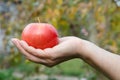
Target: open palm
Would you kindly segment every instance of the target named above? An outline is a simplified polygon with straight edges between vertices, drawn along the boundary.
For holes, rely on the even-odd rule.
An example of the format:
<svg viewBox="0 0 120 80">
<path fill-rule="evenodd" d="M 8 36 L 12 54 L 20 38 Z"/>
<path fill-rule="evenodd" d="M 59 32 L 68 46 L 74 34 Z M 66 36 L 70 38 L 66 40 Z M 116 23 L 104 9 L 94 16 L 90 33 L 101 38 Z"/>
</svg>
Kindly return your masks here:
<svg viewBox="0 0 120 80">
<path fill-rule="evenodd" d="M 77 58 L 78 57 L 77 52 L 78 51 L 77 48 L 77 44 L 81 44 L 79 43 L 83 41 L 82 40 L 76 37 L 62 37 L 64 38 L 59 38 L 59 44 L 55 46 L 52 48 L 47 48 L 43 50 L 39 49 L 35 49 L 34 47 L 30 46 L 24 41 L 20 40 L 16 38 L 12 39 L 12 41 L 15 45 L 20 51 L 23 55 L 24 54 L 27 59 L 33 62 L 38 63 L 51 67 L 64 61 L 66 61 L 73 58 Z"/>
</svg>

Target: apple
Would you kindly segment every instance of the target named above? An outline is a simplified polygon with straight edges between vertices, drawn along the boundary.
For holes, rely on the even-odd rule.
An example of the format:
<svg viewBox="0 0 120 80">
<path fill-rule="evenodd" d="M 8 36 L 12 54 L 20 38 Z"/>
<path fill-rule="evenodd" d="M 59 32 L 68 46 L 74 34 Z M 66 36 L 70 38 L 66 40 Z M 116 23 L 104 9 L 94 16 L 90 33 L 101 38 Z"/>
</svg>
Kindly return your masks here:
<svg viewBox="0 0 120 80">
<path fill-rule="evenodd" d="M 37 49 L 40 49 L 51 48 L 58 44 L 59 40 L 58 39 L 58 35 L 57 31 L 51 24 L 45 23 L 31 23 L 27 25 L 24 29 L 21 36 L 22 36 L 22 40 L 23 40 L 28 43 L 28 45 L 33 47 Z"/>
</svg>

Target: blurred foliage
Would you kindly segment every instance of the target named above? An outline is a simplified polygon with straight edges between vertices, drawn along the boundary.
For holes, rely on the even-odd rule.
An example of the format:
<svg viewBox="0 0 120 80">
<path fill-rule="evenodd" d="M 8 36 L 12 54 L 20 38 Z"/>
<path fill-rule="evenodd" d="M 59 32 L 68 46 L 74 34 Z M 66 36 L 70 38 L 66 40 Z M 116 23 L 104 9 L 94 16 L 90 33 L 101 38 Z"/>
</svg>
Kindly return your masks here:
<svg viewBox="0 0 120 80">
<path fill-rule="evenodd" d="M 23 29 L 27 24 L 35 22 L 39 22 L 38 20 L 39 18 L 41 23 L 42 22 L 49 23 L 53 25 L 57 28 L 60 37 L 65 36 L 76 36 L 91 41 L 105 49 L 115 53 L 120 53 L 120 8 L 118 8 L 112 0 L 7 0 L 3 1 L 0 2 L 2 2 L 9 8 L 7 12 L 6 10 L 1 13 L 0 14 L 0 26 L 2 30 L 5 30 L 5 36 L 3 40 L 4 45 L 7 52 L 6 54 L 0 54 L 0 69 L 1 67 L 0 74 L 0 80 L 18 80 L 24 78 L 24 76 L 26 76 L 34 74 L 39 74 L 56 75 L 54 74 L 63 75 L 69 75 L 88 78 L 86 79 L 89 80 L 106 80 L 104 76 L 103 76 L 98 72 L 94 70 L 89 66 L 81 61 L 69 61 L 50 69 L 40 65 L 35 64 L 25 60 L 25 59 L 19 52 L 12 44 L 10 41 L 11 38 L 16 37 L 20 39 L 21 37 L 21 33 Z M 16 71 L 25 75 L 20 78 L 15 78 L 17 77 L 10 75 L 12 74 Z"/>
</svg>

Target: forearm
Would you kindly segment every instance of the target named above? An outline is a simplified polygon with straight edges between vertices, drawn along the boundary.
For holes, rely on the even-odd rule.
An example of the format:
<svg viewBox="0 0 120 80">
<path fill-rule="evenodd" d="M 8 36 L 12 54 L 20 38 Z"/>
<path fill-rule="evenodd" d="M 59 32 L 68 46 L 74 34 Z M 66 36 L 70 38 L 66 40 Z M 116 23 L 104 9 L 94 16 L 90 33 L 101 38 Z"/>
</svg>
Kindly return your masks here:
<svg viewBox="0 0 120 80">
<path fill-rule="evenodd" d="M 108 77 L 113 80 L 120 80 L 120 75 L 119 77 L 120 71 L 120 56 L 109 52 L 103 49 L 98 47 L 95 45 L 89 42 L 85 41 L 85 42 L 82 48 L 84 48 L 84 51 L 82 52 L 80 51 L 79 53 L 81 57 L 81 52 L 82 54 L 82 59 L 89 64 L 103 73 Z"/>
</svg>

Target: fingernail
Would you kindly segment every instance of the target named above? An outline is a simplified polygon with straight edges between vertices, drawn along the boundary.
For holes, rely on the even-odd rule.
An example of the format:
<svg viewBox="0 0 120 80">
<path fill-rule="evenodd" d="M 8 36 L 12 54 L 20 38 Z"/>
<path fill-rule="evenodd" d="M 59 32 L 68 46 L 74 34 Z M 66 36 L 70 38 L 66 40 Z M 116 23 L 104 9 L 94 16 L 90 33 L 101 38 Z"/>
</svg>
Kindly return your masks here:
<svg viewBox="0 0 120 80">
<path fill-rule="evenodd" d="M 21 40 L 20 43 L 23 45 L 25 45 L 25 42 Z"/>
<path fill-rule="evenodd" d="M 20 41 L 21 44 L 23 44 L 23 41 Z"/>
<path fill-rule="evenodd" d="M 12 37 L 11 42 L 13 42 L 14 44 L 15 39 L 13 38 Z"/>
</svg>

